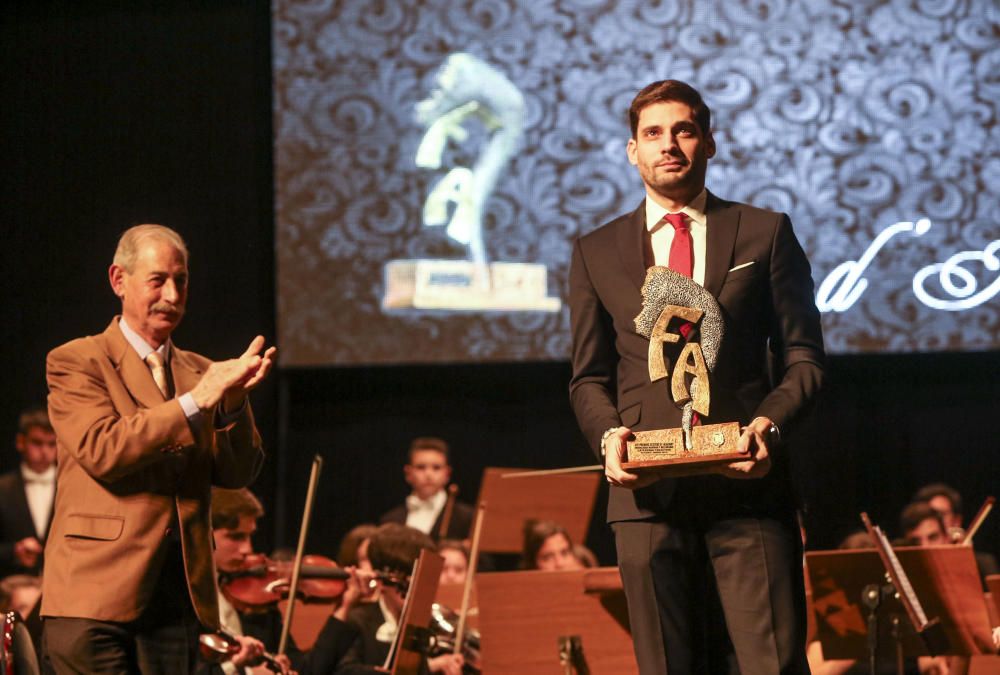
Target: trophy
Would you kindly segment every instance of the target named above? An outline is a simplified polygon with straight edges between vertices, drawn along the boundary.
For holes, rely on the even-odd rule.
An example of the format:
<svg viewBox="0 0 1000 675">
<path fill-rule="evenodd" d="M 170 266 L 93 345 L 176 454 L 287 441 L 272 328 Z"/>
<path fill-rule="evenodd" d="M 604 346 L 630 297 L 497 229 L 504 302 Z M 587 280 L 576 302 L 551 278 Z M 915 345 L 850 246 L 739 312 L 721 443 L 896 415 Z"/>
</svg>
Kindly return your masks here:
<svg viewBox="0 0 1000 675">
<path fill-rule="evenodd" d="M 483 217 L 487 199 L 522 140 L 526 103 L 523 95 L 502 72 L 471 54 L 459 52 L 450 55 L 436 74 L 437 88 L 416 106 L 417 120 L 426 129 L 415 156 L 416 167 L 432 170 L 441 170 L 448 143 L 475 146 L 468 127 L 479 128 L 486 137 L 476 162 L 471 167 L 455 166 L 437 181 L 424 202 L 423 223 L 426 227 L 444 227 L 448 239 L 468 248 L 468 260 L 439 259 L 393 260 L 384 265 L 386 289 L 382 304 L 383 310 L 488 311 L 537 311 L 550 313 L 560 311 L 561 298 L 547 295 L 547 267 L 541 263 L 488 261 L 483 228 Z"/>
<path fill-rule="evenodd" d="M 722 313 L 714 297 L 690 278 L 661 265 L 648 268 L 642 290 L 643 308 L 634 321 L 638 333 L 649 338 L 648 369 L 651 382 L 664 381 L 675 404 L 682 407 L 682 427 L 635 432 L 627 444 L 627 460 L 622 465 L 626 470 L 653 469 L 673 475 L 686 475 L 710 472 L 716 466 L 746 459 L 749 455 L 736 449 L 740 433 L 739 422 L 698 425 L 698 417 L 708 417 L 710 410 L 710 375 L 715 367 L 724 330 Z M 680 345 L 684 342 L 670 369 L 664 352 L 667 345 Z"/>
</svg>

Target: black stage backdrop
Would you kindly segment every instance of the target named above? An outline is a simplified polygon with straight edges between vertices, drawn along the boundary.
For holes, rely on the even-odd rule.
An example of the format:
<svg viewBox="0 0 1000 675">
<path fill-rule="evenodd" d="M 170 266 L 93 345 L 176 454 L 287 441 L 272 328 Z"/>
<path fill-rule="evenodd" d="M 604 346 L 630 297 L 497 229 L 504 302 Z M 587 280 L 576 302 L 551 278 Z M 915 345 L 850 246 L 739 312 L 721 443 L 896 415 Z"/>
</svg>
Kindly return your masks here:
<svg viewBox="0 0 1000 675">
<path fill-rule="evenodd" d="M 44 354 L 54 346 L 79 335 L 102 331 L 117 307 L 105 274 L 118 234 L 137 222 L 162 222 L 180 230 L 190 243 L 192 280 L 188 316 L 176 337 L 178 344 L 221 359 L 235 354 L 259 331 L 274 339 L 274 272 L 269 3 L 217 0 L 203 3 L 4 3 L 0 33 L 0 134 L 3 307 L 0 429 L 2 469 L 15 466 L 13 442 L 17 410 L 44 399 Z M 467 499 L 475 495 L 484 465 L 519 465 L 543 468 L 593 462 L 576 428 L 567 400 L 568 364 L 552 363 L 297 370 L 280 372 L 253 397 L 259 423 L 271 452 L 267 468 L 254 487 L 269 509 L 257 545 L 294 544 L 311 456 L 318 451 L 326 460 L 310 542 L 311 551 L 333 554 L 340 536 L 355 523 L 375 518 L 406 495 L 400 469 L 410 437 L 439 434 L 453 443 L 457 481 Z M 809 506 L 810 548 L 829 547 L 856 525 L 862 508 L 892 532 L 899 509 L 919 485 L 940 479 L 956 486 L 965 494 L 967 518 L 996 486 L 1000 439 L 995 429 L 1000 393 L 1000 353 L 841 357 L 831 360 L 829 389 L 823 402 L 798 433 L 794 445 L 796 481 Z M 614 561 L 610 538 L 601 521 L 603 489 L 589 540 L 604 562 Z M 1000 518 L 993 515 L 977 538 L 983 548 L 1000 549 Z"/>
</svg>

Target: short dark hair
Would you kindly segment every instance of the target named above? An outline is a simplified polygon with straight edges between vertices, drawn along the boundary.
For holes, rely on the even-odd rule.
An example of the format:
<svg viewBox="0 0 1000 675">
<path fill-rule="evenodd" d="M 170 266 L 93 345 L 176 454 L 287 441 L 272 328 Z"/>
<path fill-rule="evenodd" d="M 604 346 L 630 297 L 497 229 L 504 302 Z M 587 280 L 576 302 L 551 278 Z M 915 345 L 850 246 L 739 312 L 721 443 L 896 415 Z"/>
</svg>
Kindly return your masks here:
<svg viewBox="0 0 1000 675">
<path fill-rule="evenodd" d="M 377 571 L 409 575 L 422 550 L 435 550 L 435 544 L 428 535 L 411 527 L 396 523 L 387 523 L 378 527 L 370 538 L 368 556 L 373 568 Z"/>
<path fill-rule="evenodd" d="M 46 408 L 42 407 L 33 407 L 20 412 L 18 423 L 18 433 L 23 434 L 27 434 L 32 428 L 40 428 L 46 431 L 52 432 L 53 430 Z"/>
<path fill-rule="evenodd" d="M 939 526 L 942 533 L 947 534 L 947 529 L 942 518 L 939 513 L 930 506 L 929 503 L 922 501 L 918 501 L 908 504 L 902 511 L 900 517 L 900 535 L 907 538 L 909 532 L 913 530 L 926 520 L 933 519 Z"/>
<path fill-rule="evenodd" d="M 346 534 L 342 540 L 338 551 L 337 562 L 342 566 L 355 566 L 359 563 L 358 556 L 358 551 L 365 540 L 370 538 L 375 533 L 377 526 L 371 523 L 364 523 L 354 527 Z"/>
<path fill-rule="evenodd" d="M 449 458 L 450 453 L 448 443 L 442 439 L 437 437 L 425 436 L 427 437 L 417 437 L 411 442 L 408 453 L 408 461 L 412 463 L 414 453 L 421 450 L 427 450 L 439 452 L 444 456 L 446 463 L 450 463 Z"/>
<path fill-rule="evenodd" d="M 226 529 L 233 530 L 238 528 L 241 517 L 249 516 L 255 519 L 264 515 L 264 509 L 259 500 L 247 488 L 235 489 L 226 489 L 213 487 L 211 493 L 211 516 L 213 529 Z"/>
<path fill-rule="evenodd" d="M 687 104 L 694 112 L 696 121 L 702 133 L 707 139 L 711 134 L 711 112 L 698 91 L 686 83 L 678 80 L 662 80 L 651 83 L 638 92 L 631 104 L 629 110 L 629 117 L 630 129 L 632 138 L 636 138 L 639 117 L 642 110 L 650 105 L 661 102 L 676 101 Z"/>
<path fill-rule="evenodd" d="M 948 500 L 955 515 L 962 515 L 962 499 L 961 495 L 957 490 L 946 484 L 942 483 L 933 483 L 925 486 L 919 489 L 914 496 L 914 502 L 928 502 L 935 497 L 942 496 Z"/>
<path fill-rule="evenodd" d="M 573 542 L 567 531 L 562 525 L 550 520 L 532 520 L 525 521 L 523 532 L 522 566 L 526 569 L 538 569 L 537 561 L 538 553 L 546 541 L 551 537 L 557 535 L 563 535 L 572 549 Z"/>
</svg>

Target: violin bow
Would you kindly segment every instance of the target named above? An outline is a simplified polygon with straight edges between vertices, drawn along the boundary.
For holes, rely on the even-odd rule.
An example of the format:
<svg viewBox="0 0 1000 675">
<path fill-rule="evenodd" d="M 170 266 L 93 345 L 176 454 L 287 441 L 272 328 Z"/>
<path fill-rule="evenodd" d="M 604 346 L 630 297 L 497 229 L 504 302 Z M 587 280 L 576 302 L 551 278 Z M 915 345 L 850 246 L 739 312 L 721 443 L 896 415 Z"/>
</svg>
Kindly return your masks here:
<svg viewBox="0 0 1000 675">
<path fill-rule="evenodd" d="M 972 546 L 972 539 L 993 507 L 996 500 L 994 496 L 989 496 L 984 502 L 975 516 L 970 523 L 969 527 L 966 531 L 960 544 Z"/>
<path fill-rule="evenodd" d="M 297 548 L 293 564 L 291 581 L 289 590 L 288 603 L 285 612 L 277 655 L 283 655 L 286 650 L 290 628 L 292 623 L 304 552 L 319 475 L 323 462 L 322 457 L 318 454 L 314 456 L 303 513 Z"/>
<path fill-rule="evenodd" d="M 510 478 L 527 477 L 544 476 L 565 474 L 582 473 L 596 471 L 603 471 L 605 467 L 601 464 L 596 464 L 592 465 L 585 465 L 581 466 L 539 470 L 515 471 L 502 474 L 501 478 Z"/>
<path fill-rule="evenodd" d="M 463 595 L 455 637 L 453 653 L 461 655 L 465 635 L 467 618 L 471 597 L 472 585 L 477 567 L 481 533 L 486 507 L 486 502 L 481 502 L 478 506 L 474 524 L 473 536 L 467 573 L 463 589 Z"/>
</svg>

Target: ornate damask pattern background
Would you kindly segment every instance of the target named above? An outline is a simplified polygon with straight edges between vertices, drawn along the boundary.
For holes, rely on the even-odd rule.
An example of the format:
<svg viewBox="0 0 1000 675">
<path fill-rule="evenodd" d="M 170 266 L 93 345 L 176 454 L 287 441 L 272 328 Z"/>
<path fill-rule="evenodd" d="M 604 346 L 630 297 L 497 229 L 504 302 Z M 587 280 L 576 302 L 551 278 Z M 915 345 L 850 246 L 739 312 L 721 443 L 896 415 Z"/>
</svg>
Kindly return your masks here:
<svg viewBox="0 0 1000 675">
<path fill-rule="evenodd" d="M 434 88 L 434 74 L 450 53 L 468 52 L 503 72 L 526 97 L 523 144 L 485 207 L 486 246 L 493 260 L 545 263 L 551 294 L 564 294 L 573 238 L 640 204 L 642 185 L 625 156 L 628 104 L 637 90 L 654 79 L 677 78 L 697 86 L 713 110 L 719 152 L 709 168 L 708 187 L 721 196 L 789 213 L 812 262 L 817 284 L 844 261 L 860 259 L 878 233 L 898 221 L 930 220 L 931 227 L 919 237 L 911 232 L 891 238 L 862 272 L 869 285 L 851 308 L 824 313 L 827 347 L 834 352 L 988 349 L 1000 346 L 1000 298 L 995 294 L 964 312 L 931 309 L 914 294 L 913 277 L 918 270 L 966 251 L 981 252 L 1000 238 L 1000 5 L 994 0 L 273 0 L 273 23 L 279 330 L 286 365 L 495 360 L 564 359 L 569 355 L 568 313 L 386 315 L 381 309 L 384 261 L 396 258 L 464 258 L 466 251 L 420 221 L 423 202 L 440 173 L 416 168 L 413 159 L 423 131 L 415 120 L 414 106 Z M 950 296 L 934 274 L 925 285 L 929 294 L 945 299 L 986 289 L 1000 277 L 987 254 L 952 271 Z M 453 163 L 472 165 L 475 149 L 456 147 L 449 156 Z"/>
</svg>

